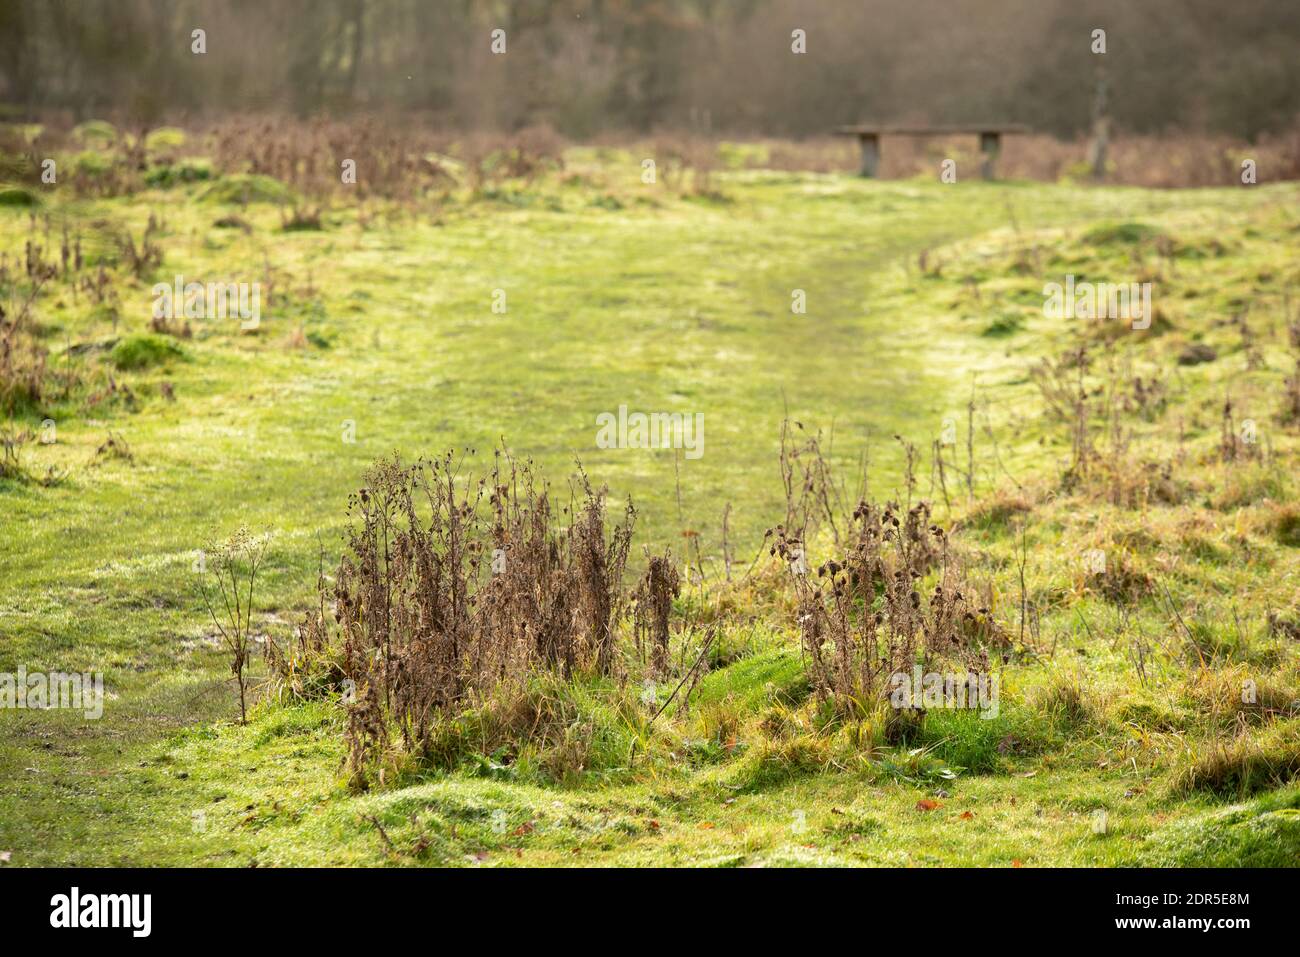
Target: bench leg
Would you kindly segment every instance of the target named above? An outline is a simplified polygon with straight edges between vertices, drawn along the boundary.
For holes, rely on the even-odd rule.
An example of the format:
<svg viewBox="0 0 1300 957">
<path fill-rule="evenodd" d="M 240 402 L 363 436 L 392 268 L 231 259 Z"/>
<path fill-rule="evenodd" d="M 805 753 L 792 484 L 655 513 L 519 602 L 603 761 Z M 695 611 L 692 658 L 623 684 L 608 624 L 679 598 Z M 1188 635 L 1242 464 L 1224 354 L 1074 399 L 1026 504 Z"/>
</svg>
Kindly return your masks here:
<svg viewBox="0 0 1300 957">
<path fill-rule="evenodd" d="M 860 176 L 867 178 L 875 178 L 877 172 L 880 156 L 879 139 L 876 134 L 859 134 L 860 152 Z"/>
<path fill-rule="evenodd" d="M 982 168 L 982 176 L 984 180 L 992 180 L 996 178 L 995 169 L 996 161 L 1000 152 L 1000 134 L 993 132 L 980 133 L 980 148 L 983 155 Z"/>
</svg>

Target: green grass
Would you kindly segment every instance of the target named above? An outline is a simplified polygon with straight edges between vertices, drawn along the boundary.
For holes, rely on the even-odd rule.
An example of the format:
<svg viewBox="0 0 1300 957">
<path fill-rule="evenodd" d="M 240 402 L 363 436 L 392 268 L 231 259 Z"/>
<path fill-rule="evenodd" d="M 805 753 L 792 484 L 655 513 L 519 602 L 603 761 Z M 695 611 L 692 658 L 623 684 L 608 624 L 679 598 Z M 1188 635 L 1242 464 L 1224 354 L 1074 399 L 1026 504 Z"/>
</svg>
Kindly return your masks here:
<svg viewBox="0 0 1300 957">
<path fill-rule="evenodd" d="M 116 368 L 129 371 L 140 370 L 162 365 L 184 355 L 182 349 L 172 340 L 159 335 L 145 334 L 133 334 L 118 342 L 111 350 L 110 359 Z"/>
<path fill-rule="evenodd" d="M 40 206 L 40 197 L 31 190 L 18 186 L 0 184 L 0 207 L 20 208 Z"/>
<path fill-rule="evenodd" d="M 1279 863 L 1296 842 L 1294 789 L 1265 795 L 1245 810 L 1219 811 L 1227 795 L 1170 792 L 1177 745 L 1212 731 L 1176 700 L 1183 673 L 1162 660 L 1141 685 L 1115 603 L 1092 589 L 1077 563 L 1083 549 L 1132 547 L 1201 627 L 1237 638 L 1230 607 L 1242 609 L 1258 667 L 1294 674 L 1295 653 L 1259 633 L 1258 615 L 1293 602 L 1299 564 L 1291 515 L 1274 504 L 1294 495 L 1296 435 L 1272 419 L 1288 359 L 1279 332 L 1281 291 L 1297 287 L 1298 189 L 1292 184 L 1245 190 L 1152 191 L 1015 183 L 864 182 L 847 176 L 754 172 L 715 175 L 726 202 L 698 201 L 639 184 L 638 167 L 574 150 L 568 166 L 598 185 L 512 184 L 489 196 L 457 192 L 430 209 L 387 212 L 363 227 L 350 207 L 326 210 L 321 231 L 280 231 L 284 186 L 257 178 L 177 179 L 132 199 L 45 199 L 55 225 L 105 222 L 140 234 L 151 211 L 165 211 L 157 275 L 121 280 L 117 323 L 60 289 L 43 296 L 38 319 L 58 363 L 89 363 L 95 352 L 64 354 L 65 342 L 105 342 L 135 405 L 56 400 L 15 420 L 31 430 L 53 417 L 58 441 L 22 449 L 29 471 L 65 470 L 68 478 L 51 488 L 0 479 L 0 669 L 103 671 L 111 697 L 97 723 L 63 711 L 0 711 L 0 844 L 15 864 L 924 865 Z M 422 776 L 408 769 L 367 795 L 346 791 L 337 705 L 261 706 L 246 729 L 197 589 L 196 549 L 242 522 L 270 534 L 256 625 L 281 637 L 312 599 L 320 548 L 334 561 L 346 502 L 368 462 L 397 448 L 410 457 L 460 446 L 486 453 L 500 437 L 561 484 L 575 458 L 620 501 L 634 498 L 641 541 L 680 546 L 682 529 L 698 529 L 708 571 L 721 574 L 721 512 L 731 502 L 731 547 L 742 575 L 767 529 L 785 514 L 775 456 L 783 413 L 833 437 L 833 460 L 847 468 L 869 449 L 871 494 L 884 498 L 902 488 L 897 432 L 925 448 L 954 420 L 963 452 L 972 390 L 1000 446 L 979 434 L 977 480 L 982 494 L 1016 476 L 1029 504 L 987 511 L 963 533 L 1015 630 L 1017 527 L 1027 522 L 1029 592 L 1047 608 L 1044 663 L 1015 664 L 1000 717 L 935 714 L 918 746 L 957 777 L 913 777 L 905 750 L 885 749 L 873 767 L 844 761 L 843 731 L 810 729 L 776 742 L 756 730 L 766 709 L 810 707 L 792 623 L 776 609 L 766 632 L 729 624 L 735 647 L 696 688 L 689 717 L 669 712 L 638 765 L 621 758 L 638 731 L 621 725 L 602 688 L 576 688 L 574 707 L 601 728 L 598 761 L 576 774 L 555 773 L 539 755 L 504 776 L 472 759 Z M 1188 502 L 1144 510 L 1046 496 L 1069 450 L 1067 434 L 1044 418 L 1027 366 L 1067 342 L 1067 331 L 1041 315 L 1042 283 L 1065 275 L 1125 282 L 1147 269 L 1164 271 L 1156 302 L 1171 328 L 1136 351 L 1139 368 L 1153 369 L 1194 338 L 1215 343 L 1220 359 L 1179 373 L 1171 412 L 1136 427 L 1143 454 L 1172 455 L 1184 444 Z M 240 334 L 237 321 L 199 321 L 184 348 L 148 332 L 152 282 L 197 279 L 274 282 L 257 334 Z M 596 448 L 596 414 L 628 409 L 705 413 L 705 455 L 675 462 L 671 452 Z M 1218 407 L 1230 389 L 1241 415 L 1257 418 L 1280 465 L 1221 467 L 1204 451 L 1218 446 Z M 1083 674 L 1098 711 L 1080 721 L 1034 697 L 1061 674 Z M 1128 626 L 1176 645 L 1179 634 L 1159 594 L 1137 601 Z M 1265 367 L 1250 372 L 1226 318 L 1249 300 Z M 0 209 L 0 245 L 14 262 L 30 229 L 27 209 Z M 131 460 L 95 455 L 109 428 L 130 443 Z M 707 736 L 723 720 L 740 722 L 735 744 Z M 251 235 L 214 225 L 235 211 L 252 225 Z M 965 512 L 955 485 L 943 521 Z M 791 314 L 792 291 L 805 291 L 807 314 Z M 1094 834 L 1095 810 L 1107 811 L 1107 832 Z M 1175 266 L 1158 247 L 1172 236 Z"/>
<path fill-rule="evenodd" d="M 1152 864 L 1164 866 L 1243 867 L 1293 867 L 1300 858 L 1300 789 L 1292 786 L 1260 799 L 1210 812 L 1164 827 L 1152 837 Z"/>
</svg>

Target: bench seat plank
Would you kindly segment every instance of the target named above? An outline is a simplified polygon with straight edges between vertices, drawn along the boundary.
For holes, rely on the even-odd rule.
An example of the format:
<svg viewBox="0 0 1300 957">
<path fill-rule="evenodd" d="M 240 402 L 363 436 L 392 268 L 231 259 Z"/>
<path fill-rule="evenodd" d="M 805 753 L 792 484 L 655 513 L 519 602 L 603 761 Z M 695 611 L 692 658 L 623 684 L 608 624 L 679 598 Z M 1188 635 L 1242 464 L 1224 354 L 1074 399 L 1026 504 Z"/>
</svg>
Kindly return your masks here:
<svg viewBox="0 0 1300 957">
<path fill-rule="evenodd" d="M 975 124 L 915 126 L 874 124 L 839 126 L 835 132 L 840 135 L 853 135 L 858 138 L 860 147 L 860 175 L 867 178 L 875 178 L 880 158 L 880 136 L 887 135 L 925 136 L 938 135 L 979 135 L 982 156 L 981 173 L 985 180 L 995 179 L 995 164 L 1001 148 L 1001 137 L 1005 135 L 1024 134 L 1031 131 L 1024 124 L 991 123 L 980 125 Z"/>
<path fill-rule="evenodd" d="M 970 135 L 989 133 L 1008 135 L 1029 133 L 1031 128 L 1022 124 L 991 123 L 984 125 L 944 125 L 922 126 L 861 125 L 839 126 L 835 132 L 841 135 Z"/>
</svg>

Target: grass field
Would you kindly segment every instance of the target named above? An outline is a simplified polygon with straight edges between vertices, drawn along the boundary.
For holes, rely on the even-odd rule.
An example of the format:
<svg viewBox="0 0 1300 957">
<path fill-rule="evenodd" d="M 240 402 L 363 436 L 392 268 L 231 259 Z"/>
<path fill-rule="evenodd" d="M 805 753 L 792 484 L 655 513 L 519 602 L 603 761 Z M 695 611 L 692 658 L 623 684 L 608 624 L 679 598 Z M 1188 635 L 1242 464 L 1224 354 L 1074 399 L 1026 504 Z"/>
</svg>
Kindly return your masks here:
<svg viewBox="0 0 1300 957">
<path fill-rule="evenodd" d="M 329 206 L 319 230 L 284 230 L 278 205 L 223 203 L 219 179 L 100 200 L 48 194 L 39 208 L 0 208 L 0 245 L 16 288 L 27 241 L 55 250 L 64 224 L 85 235 L 87 274 L 104 261 L 118 288 L 117 318 L 60 278 L 43 289 L 35 313 L 53 377 L 76 369 L 90 386 L 12 410 L 11 429 L 35 434 L 52 418 L 58 441 L 17 443 L 18 467 L 0 481 L 0 671 L 103 671 L 109 697 L 100 721 L 66 710 L 0 710 L 0 846 L 13 864 L 918 865 L 1300 864 L 1300 623 L 1300 514 L 1295 499 L 1300 430 L 1280 412 L 1297 357 L 1286 336 L 1300 299 L 1300 189 L 1293 183 L 1239 189 L 1166 191 L 1026 183 L 867 182 L 845 175 L 739 171 L 716 175 L 707 193 L 642 184 L 636 155 L 574 148 L 562 174 L 453 193 L 429 206 Z M 243 524 L 268 536 L 254 628 L 281 639 L 315 599 L 318 564 L 337 565 L 348 497 L 373 459 L 473 447 L 484 461 L 501 439 L 562 488 L 576 460 L 620 505 L 637 503 L 639 545 L 699 546 L 708 583 L 683 588 L 682 614 L 719 602 L 724 647 L 684 710 L 627 718 L 638 686 L 593 678 L 533 690 L 562 702 L 584 747 L 573 762 L 539 750 L 469 756 L 450 772 L 405 765 L 364 794 L 347 787 L 339 702 L 258 700 L 246 725 L 199 589 L 196 552 Z M 777 461 L 785 415 L 822 434 L 831 463 L 851 474 L 865 451 L 872 497 L 905 496 L 901 435 L 925 454 L 918 491 L 961 544 L 1022 651 L 1005 663 L 999 716 L 934 712 L 911 745 L 852 749 L 811 700 L 790 604 L 756 583 L 722 582 L 722 512 L 739 579 L 786 508 Z M 1066 485 L 1071 424 L 1054 419 L 1029 369 L 1086 338 L 1097 351 L 1098 389 L 1113 389 L 1127 441 L 1111 442 L 1107 484 Z M 197 321 L 190 339 L 150 334 L 151 285 L 175 277 L 255 279 L 273 290 L 255 334 L 230 321 Z M 1045 318 L 1042 286 L 1064 276 L 1153 282 L 1157 321 L 1146 332 Z M 705 414 L 704 456 L 596 447 L 596 416 L 620 408 Z M 101 235 L 142 232 L 152 214 L 164 261 L 134 277 Z M 928 454 L 946 429 L 972 476 L 935 488 Z M 1110 573 L 1091 578 L 1079 555 L 1104 550 Z M 95 403 L 87 397 L 108 373 L 119 390 Z M 1021 613 L 1027 600 L 1042 612 L 1027 639 Z M 1247 680 L 1262 703 L 1236 703 Z M 1223 403 L 1234 403 L 1225 453 Z M 1160 383 L 1150 402 L 1135 378 Z M 770 733 L 777 712 L 794 730 Z M 248 229 L 213 225 L 236 214 Z"/>
</svg>

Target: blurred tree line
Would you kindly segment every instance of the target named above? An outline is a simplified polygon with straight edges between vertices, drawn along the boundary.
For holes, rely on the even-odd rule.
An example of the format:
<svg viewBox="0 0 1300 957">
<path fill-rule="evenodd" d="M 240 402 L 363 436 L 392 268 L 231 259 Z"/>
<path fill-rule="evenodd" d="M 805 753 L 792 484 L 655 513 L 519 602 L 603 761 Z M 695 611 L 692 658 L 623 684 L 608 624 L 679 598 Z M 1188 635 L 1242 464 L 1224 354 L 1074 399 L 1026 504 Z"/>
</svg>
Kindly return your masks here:
<svg viewBox="0 0 1300 957">
<path fill-rule="evenodd" d="M 1098 65 L 1107 68 L 1115 127 L 1135 133 L 1193 129 L 1247 137 L 1291 126 L 1300 112 L 1300 3 L 1295 0 L 507 0 L 0 0 L 0 107 L 11 115 L 39 116 L 55 111 L 148 123 L 232 111 L 290 111 L 297 114 L 420 111 L 452 126 L 509 130 L 541 122 L 577 138 L 608 131 L 675 129 L 799 136 L 860 119 L 945 121 L 1014 120 L 1066 137 L 1086 131 Z M 1092 30 L 1106 30 L 1106 54 L 1092 53 Z M 793 54 L 791 33 L 805 30 L 807 53 Z M 192 53 L 192 30 L 205 31 L 206 53 Z M 505 30 L 506 53 L 493 53 L 491 33 Z"/>
</svg>

